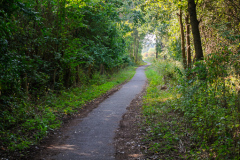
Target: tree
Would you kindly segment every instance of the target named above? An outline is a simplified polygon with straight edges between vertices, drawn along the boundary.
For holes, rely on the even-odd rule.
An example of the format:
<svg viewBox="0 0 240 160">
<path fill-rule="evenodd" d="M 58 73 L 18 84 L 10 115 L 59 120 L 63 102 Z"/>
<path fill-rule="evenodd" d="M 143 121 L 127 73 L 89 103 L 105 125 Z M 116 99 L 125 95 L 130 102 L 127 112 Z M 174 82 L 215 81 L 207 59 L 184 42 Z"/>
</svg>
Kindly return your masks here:
<svg viewBox="0 0 240 160">
<path fill-rule="evenodd" d="M 180 29 L 181 35 L 181 44 L 182 56 L 184 69 L 188 68 L 187 67 L 186 55 L 185 50 L 185 42 L 184 29 L 182 19 L 182 10 L 180 7 L 179 12 L 179 16 L 178 14 L 179 18 Z M 181 0 L 180 1 L 181 3 Z"/>
<path fill-rule="evenodd" d="M 199 30 L 199 22 L 197 18 L 196 7 L 195 0 L 188 0 L 188 10 L 190 17 L 190 21 L 192 28 L 191 26 L 192 30 L 192 34 L 194 39 L 194 44 L 196 56 L 196 60 L 199 61 L 199 60 L 203 60 L 203 52 L 202 47 L 201 38 Z"/>
<path fill-rule="evenodd" d="M 190 28 L 189 19 L 189 15 L 187 14 L 185 19 L 186 23 L 186 38 L 187 52 L 187 66 L 189 70 L 191 67 L 191 53 L 190 38 Z"/>
</svg>

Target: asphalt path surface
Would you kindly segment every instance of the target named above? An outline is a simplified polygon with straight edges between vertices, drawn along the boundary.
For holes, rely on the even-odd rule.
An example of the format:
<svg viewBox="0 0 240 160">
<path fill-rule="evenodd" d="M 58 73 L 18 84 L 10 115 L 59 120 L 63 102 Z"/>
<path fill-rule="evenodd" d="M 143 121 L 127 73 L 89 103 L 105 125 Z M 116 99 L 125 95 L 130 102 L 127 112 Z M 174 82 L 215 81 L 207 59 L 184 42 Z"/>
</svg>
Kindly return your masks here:
<svg viewBox="0 0 240 160">
<path fill-rule="evenodd" d="M 132 79 L 127 83 L 118 91 L 105 100 L 95 109 L 86 117 L 82 119 L 75 125 L 70 127 L 65 134 L 65 138 L 60 141 L 56 144 L 51 145 L 48 149 L 51 150 L 58 151 L 58 153 L 54 155 L 50 155 L 49 157 L 45 157 L 42 159 L 57 160 L 110 160 L 115 159 L 115 148 L 113 143 L 114 141 L 115 131 L 118 127 L 123 114 L 126 112 L 126 108 L 130 105 L 131 101 L 135 98 L 135 96 L 141 92 L 146 82 L 146 77 L 144 72 L 145 66 L 140 66 L 136 71 L 136 73 Z"/>
</svg>

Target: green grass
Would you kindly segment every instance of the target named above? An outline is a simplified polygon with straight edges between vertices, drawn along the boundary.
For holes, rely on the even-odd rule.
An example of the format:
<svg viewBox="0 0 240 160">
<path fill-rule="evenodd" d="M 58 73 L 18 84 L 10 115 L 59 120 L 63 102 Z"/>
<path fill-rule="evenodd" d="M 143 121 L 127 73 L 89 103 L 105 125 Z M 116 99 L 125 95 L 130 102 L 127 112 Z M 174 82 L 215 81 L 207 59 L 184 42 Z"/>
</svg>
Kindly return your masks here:
<svg viewBox="0 0 240 160">
<path fill-rule="evenodd" d="M 165 84 L 163 79 L 163 75 L 159 74 L 157 71 L 152 68 L 148 68 L 146 71 L 146 75 L 150 84 L 147 88 L 147 94 L 143 98 L 144 105 L 143 106 L 143 113 L 145 120 L 143 125 L 143 129 L 146 130 L 147 134 L 144 138 L 144 140 L 148 147 L 146 154 L 151 157 L 151 155 L 158 155 L 159 159 L 164 158 L 162 159 L 167 159 L 168 156 L 170 160 L 171 159 L 176 159 L 175 155 L 179 151 L 177 143 L 181 140 L 181 135 L 178 135 L 177 131 L 182 129 L 177 125 L 179 122 L 179 120 L 173 112 L 170 106 L 172 105 L 172 101 L 176 100 L 179 95 L 177 91 L 173 86 L 173 84 Z M 168 90 L 161 90 L 161 86 L 166 86 Z"/>
<path fill-rule="evenodd" d="M 233 80 L 218 78 L 202 81 L 204 80 L 198 80 L 196 76 L 192 79 L 188 79 L 185 77 L 178 77 L 181 75 L 181 69 L 179 70 L 174 69 L 174 63 L 165 64 L 160 62 L 156 62 L 146 72 L 149 83 L 146 94 L 143 100 L 144 104 L 143 109 L 144 120 L 142 125 L 147 134 L 143 139 L 148 148 L 145 154 L 150 158 L 154 157 L 158 159 L 240 159 L 240 138 L 239 134 L 240 126 L 239 94 L 236 93 Z M 165 91 L 160 88 L 165 85 L 169 88 Z M 167 68 L 171 68 L 173 69 L 165 70 Z"/>
<path fill-rule="evenodd" d="M 63 91 L 60 96 L 52 96 L 46 101 L 46 105 L 50 106 L 52 110 L 57 110 L 57 112 L 59 112 L 63 114 L 70 114 L 78 111 L 79 107 L 84 105 L 85 103 L 90 101 L 102 95 L 111 89 L 120 84 L 132 78 L 135 73 L 135 72 L 134 68 L 129 68 L 126 70 L 124 70 L 118 73 L 119 74 L 114 74 L 111 78 L 106 80 L 99 84 L 98 83 L 94 83 L 90 85 L 83 85 L 80 87 L 74 88 L 67 91 Z"/>
<path fill-rule="evenodd" d="M 102 76 L 98 74 L 94 75 L 94 77 L 88 85 L 82 85 L 81 87 L 73 88 L 63 91 L 59 94 L 49 92 L 48 96 L 41 98 L 38 103 L 33 103 L 26 100 L 18 100 L 22 103 L 12 103 L 13 109 L 12 111 L 6 110 L 1 114 L 5 116 L 1 119 L 0 130 L 0 145 L 3 149 L 7 151 L 22 150 L 32 145 L 36 144 L 52 130 L 60 127 L 62 122 L 62 117 L 65 115 L 70 115 L 78 112 L 86 103 L 99 97 L 108 91 L 120 84 L 126 81 L 131 79 L 135 73 L 135 67 L 128 67 L 109 77 L 104 75 Z"/>
</svg>

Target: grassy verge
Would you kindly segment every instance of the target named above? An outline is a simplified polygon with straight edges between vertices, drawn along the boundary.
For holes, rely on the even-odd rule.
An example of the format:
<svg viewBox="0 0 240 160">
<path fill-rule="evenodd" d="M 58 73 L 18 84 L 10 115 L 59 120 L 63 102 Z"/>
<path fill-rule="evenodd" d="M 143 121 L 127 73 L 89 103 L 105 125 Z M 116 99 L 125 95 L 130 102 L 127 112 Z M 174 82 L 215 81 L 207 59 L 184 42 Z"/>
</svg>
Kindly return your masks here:
<svg viewBox="0 0 240 160">
<path fill-rule="evenodd" d="M 239 135 L 240 125 L 239 96 L 234 89 L 234 79 L 230 81 L 226 79 L 221 79 L 217 78 L 203 81 L 195 77 L 189 80 L 181 75 L 181 72 L 174 62 L 156 62 L 146 72 L 149 83 L 144 101 L 143 113 L 145 120 L 143 124 L 143 128 L 147 133 L 144 139 L 147 147 L 146 156 L 150 159 L 240 159 L 240 133 Z"/>
<path fill-rule="evenodd" d="M 173 102 L 180 96 L 175 86 L 175 81 L 168 81 L 168 84 L 164 78 L 164 75 L 158 73 L 155 69 L 151 67 L 146 70 L 146 75 L 150 84 L 147 88 L 147 93 L 144 97 L 143 102 L 144 102 L 143 109 L 143 113 L 145 120 L 143 126 L 143 128 L 147 133 L 144 139 L 148 149 L 146 153 L 145 153 L 149 159 L 178 159 L 185 156 L 184 154 L 181 154 L 180 149 L 184 150 L 184 148 L 179 148 L 181 143 L 185 138 L 185 131 L 184 126 L 181 125 L 181 118 L 177 115 L 172 108 Z"/>
<path fill-rule="evenodd" d="M 38 143 L 43 137 L 47 135 L 49 131 L 60 127 L 62 122 L 61 121 L 63 116 L 73 114 L 77 112 L 83 105 L 92 100 L 99 97 L 108 91 L 120 84 L 126 81 L 131 79 L 135 73 L 135 67 L 128 67 L 109 77 L 106 76 L 94 75 L 94 77 L 88 85 L 83 85 L 80 87 L 74 88 L 64 91 L 59 94 L 50 93 L 44 98 L 43 98 L 37 103 L 28 102 L 27 100 L 21 100 L 21 103 L 14 103 L 15 107 L 11 107 L 16 109 L 11 111 L 7 110 L 2 113 L 5 116 L 1 118 L 0 131 L 0 145 L 3 150 L 7 151 L 22 150 L 29 147 L 31 145 Z"/>
</svg>

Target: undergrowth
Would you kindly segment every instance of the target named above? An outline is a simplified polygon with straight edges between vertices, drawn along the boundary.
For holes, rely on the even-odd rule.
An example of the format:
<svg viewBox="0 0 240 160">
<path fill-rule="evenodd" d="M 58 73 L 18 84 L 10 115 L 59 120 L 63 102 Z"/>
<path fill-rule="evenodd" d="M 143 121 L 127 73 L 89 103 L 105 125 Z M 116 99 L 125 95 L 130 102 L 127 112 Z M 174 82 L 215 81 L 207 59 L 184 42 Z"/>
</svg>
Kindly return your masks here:
<svg viewBox="0 0 240 160">
<path fill-rule="evenodd" d="M 58 94 L 49 92 L 46 97 L 40 97 L 37 102 L 32 102 L 27 100 L 22 99 L 10 104 L 14 107 L 11 106 L 12 110 L 5 110 L 1 113 L 0 120 L 0 145 L 3 150 L 7 151 L 22 150 L 26 148 L 39 142 L 42 138 L 46 136 L 50 131 L 60 127 L 62 122 L 62 118 L 66 115 L 70 115 L 76 113 L 83 105 L 92 100 L 102 95 L 111 89 L 124 82 L 132 78 L 135 73 L 135 67 L 129 67 L 122 70 L 117 73 L 110 76 L 95 74 L 93 78 L 89 84 L 84 84 L 76 88 L 72 88 L 68 90 L 62 91 Z"/>
<path fill-rule="evenodd" d="M 148 147 L 148 149 L 145 153 L 149 159 L 177 159 L 183 157 L 184 155 L 179 154 L 179 143 L 183 141 L 183 137 L 185 136 L 184 127 L 178 124 L 181 124 L 181 119 L 179 115 L 173 111 L 171 106 L 180 96 L 176 87 L 177 85 L 178 74 L 175 73 L 180 71 L 177 70 L 180 68 L 177 63 L 171 61 L 167 62 L 162 60 L 162 63 L 153 63 L 151 67 L 146 70 L 146 75 L 148 79 L 149 83 L 147 89 L 147 93 L 143 99 L 144 104 L 143 109 L 143 113 L 145 120 L 143 129 L 146 130 L 147 134 L 144 138 L 144 140 Z"/>
<path fill-rule="evenodd" d="M 181 68 L 176 62 L 172 61 L 167 62 L 159 61 L 153 63 L 152 67 L 147 70 L 146 73 L 149 83 L 144 101 L 143 113 L 145 118 L 144 128 L 148 134 L 143 138 L 148 147 L 146 154 L 149 159 L 240 159 L 240 153 L 239 116 L 239 95 L 234 88 L 238 84 L 238 80 L 232 76 L 226 78 L 216 77 L 209 79 L 202 80 L 196 75 L 190 78 L 185 77 Z M 207 73 L 208 75 L 212 73 Z"/>
</svg>

